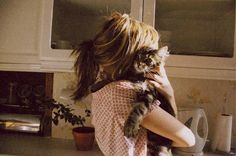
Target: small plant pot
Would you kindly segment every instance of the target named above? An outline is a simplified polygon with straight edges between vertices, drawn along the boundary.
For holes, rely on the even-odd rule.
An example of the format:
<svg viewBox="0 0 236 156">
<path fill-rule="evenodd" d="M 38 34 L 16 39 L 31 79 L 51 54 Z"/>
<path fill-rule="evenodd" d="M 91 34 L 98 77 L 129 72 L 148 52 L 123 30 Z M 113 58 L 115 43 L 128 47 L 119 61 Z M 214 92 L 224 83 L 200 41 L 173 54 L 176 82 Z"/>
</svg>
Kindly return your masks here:
<svg viewBox="0 0 236 156">
<path fill-rule="evenodd" d="M 75 127 L 77 128 L 73 128 L 72 130 L 73 138 L 74 136 L 75 145 L 78 150 L 85 151 L 91 150 L 93 147 L 95 135 L 95 131 L 93 127 Z"/>
</svg>

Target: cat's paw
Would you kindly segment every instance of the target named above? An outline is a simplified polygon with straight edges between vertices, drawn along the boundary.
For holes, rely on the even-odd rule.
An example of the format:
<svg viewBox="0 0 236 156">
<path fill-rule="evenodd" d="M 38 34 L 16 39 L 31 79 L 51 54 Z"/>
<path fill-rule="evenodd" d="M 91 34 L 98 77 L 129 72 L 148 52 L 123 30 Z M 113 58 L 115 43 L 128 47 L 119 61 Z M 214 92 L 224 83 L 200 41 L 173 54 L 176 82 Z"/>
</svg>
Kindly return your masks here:
<svg viewBox="0 0 236 156">
<path fill-rule="evenodd" d="M 125 122 L 124 127 L 124 135 L 129 138 L 133 137 L 131 138 L 133 138 L 137 136 L 139 130 L 139 126 L 140 125 L 129 122 Z"/>
<path fill-rule="evenodd" d="M 163 146 L 156 146 L 154 150 L 153 148 L 151 152 L 153 154 L 151 155 L 158 156 L 173 156 L 172 153 L 171 149 L 169 147 Z"/>
</svg>

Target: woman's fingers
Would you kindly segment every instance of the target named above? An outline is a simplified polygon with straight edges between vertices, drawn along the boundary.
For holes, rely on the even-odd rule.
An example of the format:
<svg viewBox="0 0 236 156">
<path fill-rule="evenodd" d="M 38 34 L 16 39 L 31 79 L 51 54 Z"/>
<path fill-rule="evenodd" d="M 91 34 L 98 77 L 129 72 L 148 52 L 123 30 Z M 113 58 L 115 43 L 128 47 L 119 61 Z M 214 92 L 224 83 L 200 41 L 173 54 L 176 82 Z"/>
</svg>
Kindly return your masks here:
<svg viewBox="0 0 236 156">
<path fill-rule="evenodd" d="M 161 84 L 163 83 L 163 79 L 160 75 L 151 73 L 147 73 L 149 74 L 146 74 L 146 77 L 157 82 Z"/>
<path fill-rule="evenodd" d="M 157 89 L 161 87 L 162 85 L 156 81 L 152 80 L 149 80 L 150 83 L 154 85 Z"/>
<path fill-rule="evenodd" d="M 154 86 L 157 90 L 159 92 L 163 95 L 166 96 L 164 95 L 168 95 L 167 94 L 164 88 L 163 89 L 163 85 L 157 82 L 158 81 L 149 80 L 149 84 L 150 82 L 153 86 L 154 84 Z"/>
<path fill-rule="evenodd" d="M 158 92 L 165 96 L 166 98 L 169 97 L 169 93 L 170 94 L 168 89 L 166 88 L 161 84 L 155 81 L 150 80 L 149 82 L 153 85 L 154 85 Z"/>
<path fill-rule="evenodd" d="M 159 75 L 163 77 L 166 76 L 166 72 L 164 66 L 164 64 L 160 64 L 160 65 L 151 70 L 151 72 L 152 72 Z"/>
<path fill-rule="evenodd" d="M 155 80 L 149 80 L 150 83 L 155 86 L 157 90 L 163 95 L 167 98 L 172 97 L 174 96 L 174 92 L 172 87 L 168 80 L 169 79 L 162 78 L 161 82 L 159 82 Z"/>
</svg>

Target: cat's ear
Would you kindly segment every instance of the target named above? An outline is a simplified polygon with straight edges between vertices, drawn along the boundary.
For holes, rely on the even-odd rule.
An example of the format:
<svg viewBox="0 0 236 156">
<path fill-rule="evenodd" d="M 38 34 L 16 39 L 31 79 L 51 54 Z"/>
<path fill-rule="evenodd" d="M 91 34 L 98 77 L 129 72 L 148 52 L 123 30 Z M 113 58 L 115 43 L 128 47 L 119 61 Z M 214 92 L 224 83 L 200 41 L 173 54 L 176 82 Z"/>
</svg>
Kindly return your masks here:
<svg viewBox="0 0 236 156">
<path fill-rule="evenodd" d="M 167 58 L 169 55 L 168 47 L 166 46 L 162 47 L 158 50 L 158 55 L 164 58 Z"/>
<path fill-rule="evenodd" d="M 161 58 L 162 61 L 161 62 L 165 64 L 166 59 L 168 58 L 170 54 L 169 55 L 168 47 L 167 46 L 163 46 L 165 47 L 161 47 L 158 51 L 158 54 Z"/>
</svg>

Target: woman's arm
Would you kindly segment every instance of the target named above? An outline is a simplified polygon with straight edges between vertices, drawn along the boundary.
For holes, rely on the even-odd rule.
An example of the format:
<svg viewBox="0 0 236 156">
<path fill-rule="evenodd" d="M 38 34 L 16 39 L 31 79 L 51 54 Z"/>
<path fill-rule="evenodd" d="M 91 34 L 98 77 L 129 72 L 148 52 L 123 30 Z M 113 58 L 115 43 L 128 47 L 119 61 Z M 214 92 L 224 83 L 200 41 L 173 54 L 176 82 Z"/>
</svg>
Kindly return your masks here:
<svg viewBox="0 0 236 156">
<path fill-rule="evenodd" d="M 145 128 L 153 132 L 162 136 L 170 139 L 173 140 L 173 144 L 172 145 L 176 147 L 186 147 L 193 146 L 195 143 L 195 138 L 191 130 L 189 129 L 183 124 L 178 120 L 165 111 L 161 108 L 160 107 L 158 108 L 153 110 L 149 113 L 147 115 L 143 120 L 142 124 L 141 125 Z"/>
<path fill-rule="evenodd" d="M 144 119 L 141 125 L 147 129 L 148 129 L 153 132 L 170 139 L 174 141 L 172 145 L 176 147 L 186 147 L 193 146 L 195 143 L 195 137 L 191 130 L 174 117 L 159 107 L 159 108 L 153 110 L 149 113 L 147 115 Z M 146 75 L 150 80 L 150 81 L 161 94 L 164 95 L 167 100 L 168 100 L 177 116 L 177 109 L 174 95 L 174 91 L 169 81 L 163 64 L 160 67 L 156 68 L 153 72 L 157 74 L 155 74 L 151 73 Z"/>
</svg>

